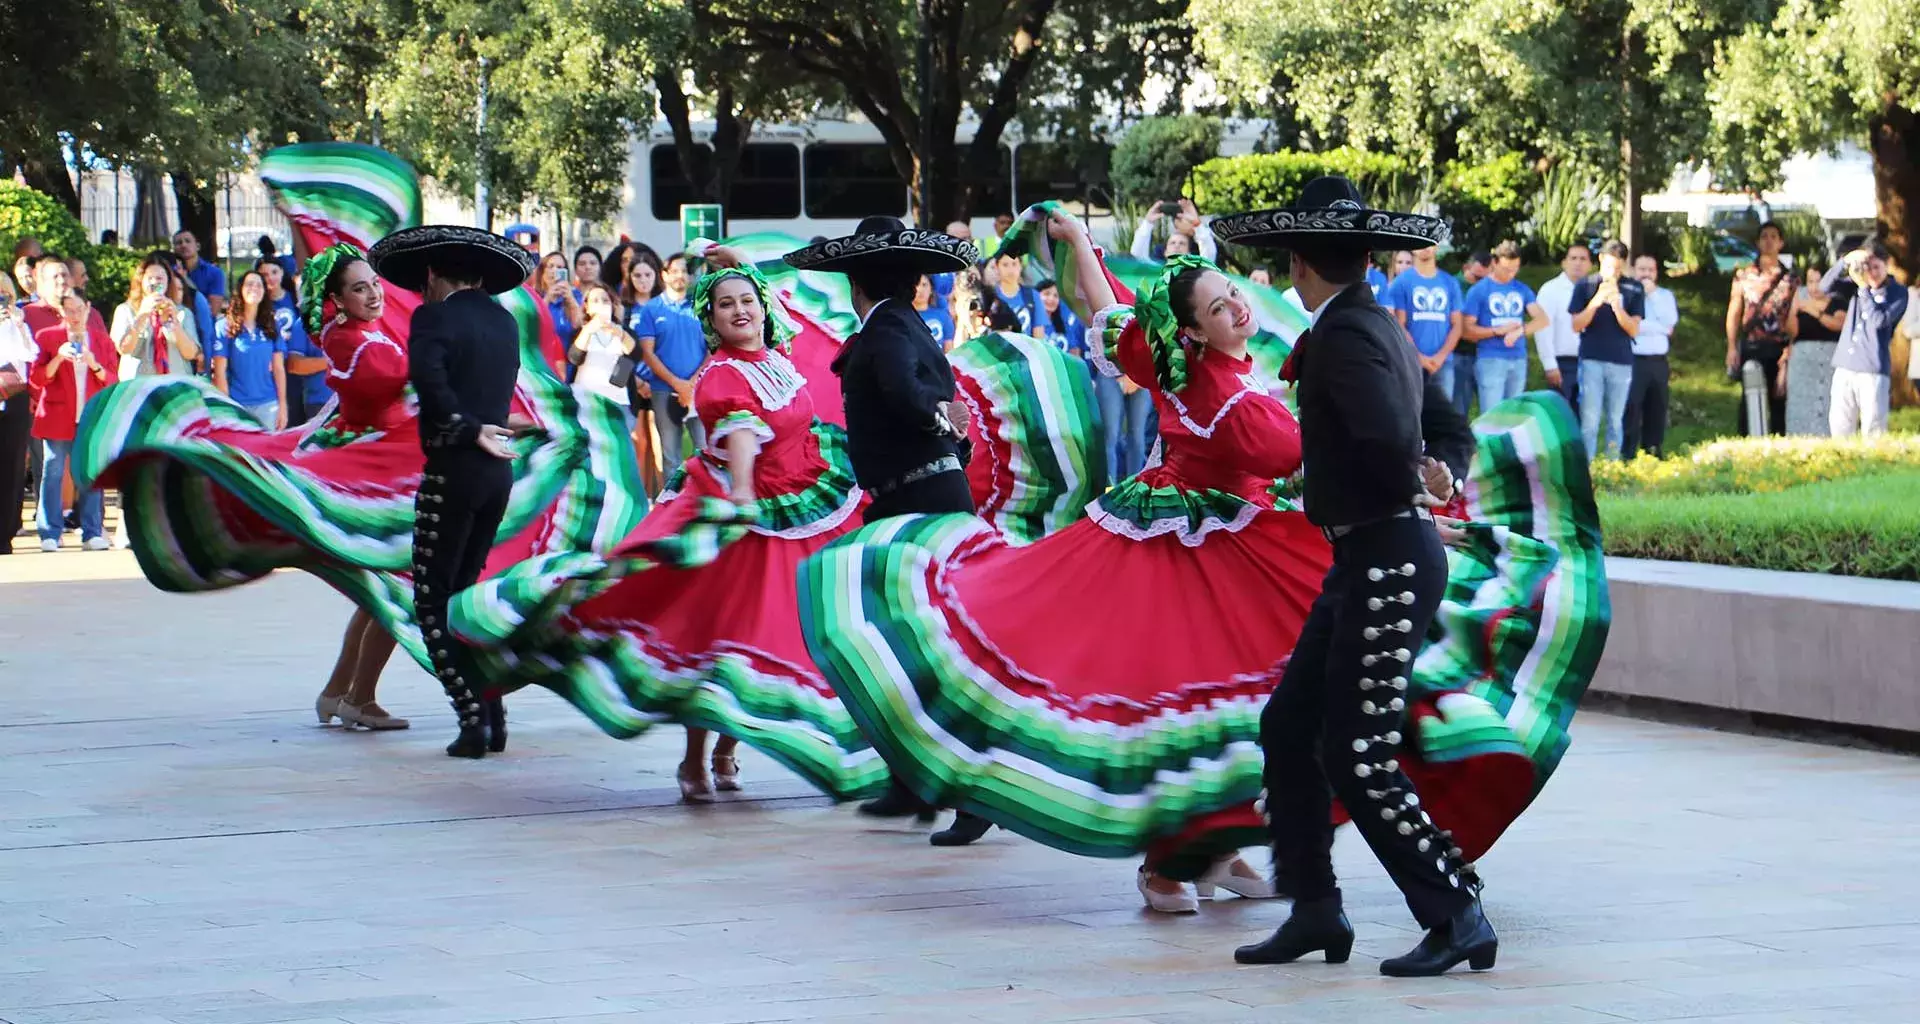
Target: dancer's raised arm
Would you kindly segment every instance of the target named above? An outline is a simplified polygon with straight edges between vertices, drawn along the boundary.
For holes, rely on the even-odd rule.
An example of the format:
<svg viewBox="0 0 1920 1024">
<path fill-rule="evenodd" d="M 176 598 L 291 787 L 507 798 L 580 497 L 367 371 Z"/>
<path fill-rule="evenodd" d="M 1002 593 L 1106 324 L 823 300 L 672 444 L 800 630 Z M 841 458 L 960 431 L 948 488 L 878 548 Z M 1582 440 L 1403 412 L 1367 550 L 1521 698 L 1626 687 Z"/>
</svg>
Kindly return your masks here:
<svg viewBox="0 0 1920 1024">
<path fill-rule="evenodd" d="M 1081 293 L 1091 313 L 1116 305 L 1117 298 L 1085 225 L 1070 214 L 1057 209 L 1049 215 L 1047 230 L 1050 237 L 1071 244 Z"/>
</svg>

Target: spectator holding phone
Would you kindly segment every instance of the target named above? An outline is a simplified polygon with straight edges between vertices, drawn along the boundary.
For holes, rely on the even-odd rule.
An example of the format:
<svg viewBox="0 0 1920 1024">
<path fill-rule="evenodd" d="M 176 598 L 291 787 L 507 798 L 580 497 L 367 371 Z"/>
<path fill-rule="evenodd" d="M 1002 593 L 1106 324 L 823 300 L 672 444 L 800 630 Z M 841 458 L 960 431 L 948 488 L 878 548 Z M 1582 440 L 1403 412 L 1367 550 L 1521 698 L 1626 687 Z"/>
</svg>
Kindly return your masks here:
<svg viewBox="0 0 1920 1024">
<path fill-rule="evenodd" d="M 1646 311 L 1644 286 L 1631 276 L 1628 250 L 1622 241 L 1608 240 L 1601 248 L 1599 274 L 1577 284 L 1569 301 L 1572 328 L 1580 334 L 1578 371 L 1581 427 L 1590 461 L 1609 451 L 1618 457 L 1624 440 L 1625 411 L 1631 388 L 1633 365 L 1633 342 Z"/>
<path fill-rule="evenodd" d="M 1036 337 L 1048 337 L 1047 323 L 1038 290 L 1024 284 L 1024 263 L 1020 256 L 1000 252 L 988 262 L 995 281 L 991 296 L 993 301 L 989 316 L 993 329 L 1029 334 Z"/>
<path fill-rule="evenodd" d="M 122 380 L 145 376 L 191 376 L 202 349 L 193 317 L 180 303 L 181 293 L 164 259 L 151 255 L 143 259 L 131 277 L 127 299 L 115 308 L 109 334 L 119 355 L 116 376 Z"/>
<path fill-rule="evenodd" d="M 578 331 L 578 326 L 584 319 L 582 308 L 570 281 L 567 261 L 563 252 L 556 251 L 545 254 L 535 275 L 534 290 L 547 304 L 557 333 L 562 341 L 570 345 Z"/>
<path fill-rule="evenodd" d="M 1835 303 L 1846 303 L 1846 313 L 1833 362 L 1829 427 L 1833 437 L 1875 436 L 1886 433 L 1890 398 L 1891 338 L 1908 310 L 1909 291 L 1889 276 L 1889 252 L 1880 241 L 1870 241 L 1829 270 L 1822 284 Z"/>
<path fill-rule="evenodd" d="M 39 266 L 58 265 L 58 282 L 49 274 L 39 275 L 41 300 L 59 294 L 58 321 L 35 332 L 37 352 L 28 377 L 34 406 L 33 437 L 43 445 L 43 462 L 36 525 L 43 553 L 57 551 L 64 531 L 63 488 L 77 426 L 85 405 L 93 396 L 116 383 L 117 350 L 84 299 L 66 290 L 64 262 L 43 258 Z M 99 489 L 76 496 L 76 507 L 85 550 L 106 550 L 110 546 L 104 534 L 104 503 Z"/>
<path fill-rule="evenodd" d="M 1182 198 L 1175 200 L 1166 200 L 1152 207 L 1137 225 L 1130 251 L 1135 258 L 1160 262 L 1173 255 L 1196 254 L 1210 260 L 1217 260 L 1218 246 L 1210 228 L 1190 199 Z M 1170 218 L 1171 223 L 1166 242 L 1156 252 L 1153 247 L 1153 238 L 1162 221 Z"/>
</svg>

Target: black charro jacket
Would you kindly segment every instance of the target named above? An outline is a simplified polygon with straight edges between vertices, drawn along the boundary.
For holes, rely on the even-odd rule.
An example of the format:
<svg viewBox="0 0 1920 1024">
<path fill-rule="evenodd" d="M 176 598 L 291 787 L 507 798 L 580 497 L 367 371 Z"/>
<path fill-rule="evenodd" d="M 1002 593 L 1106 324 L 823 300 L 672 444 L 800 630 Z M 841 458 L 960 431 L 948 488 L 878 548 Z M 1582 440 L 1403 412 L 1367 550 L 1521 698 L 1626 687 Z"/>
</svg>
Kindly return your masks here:
<svg viewBox="0 0 1920 1024">
<path fill-rule="evenodd" d="M 942 431 L 938 406 L 955 398 L 955 378 L 944 353 L 916 311 L 908 304 L 889 299 L 873 309 L 864 327 L 848 340 L 831 368 L 840 378 L 847 422 L 848 450 L 858 484 L 869 490 L 896 482 L 904 475 L 948 455 L 967 461 L 962 442 Z"/>
<path fill-rule="evenodd" d="M 1295 380 L 1303 447 L 1305 512 L 1311 522 L 1324 527 L 1356 525 L 1407 510 L 1424 488 L 1418 464 L 1426 453 L 1447 464 L 1456 477 L 1465 478 L 1475 443 L 1469 426 L 1448 397 L 1426 377 L 1402 328 L 1375 300 L 1364 281 L 1348 288 L 1332 298 L 1315 325 L 1298 340 L 1289 370 Z"/>
</svg>

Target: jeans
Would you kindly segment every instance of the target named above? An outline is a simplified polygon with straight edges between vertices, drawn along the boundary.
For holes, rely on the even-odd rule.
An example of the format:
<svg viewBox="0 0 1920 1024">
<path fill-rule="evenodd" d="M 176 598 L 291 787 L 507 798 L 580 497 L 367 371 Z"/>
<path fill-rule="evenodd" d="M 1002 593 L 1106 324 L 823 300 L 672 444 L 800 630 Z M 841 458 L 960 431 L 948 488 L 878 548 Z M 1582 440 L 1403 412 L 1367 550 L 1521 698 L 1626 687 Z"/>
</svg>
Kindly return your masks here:
<svg viewBox="0 0 1920 1024">
<path fill-rule="evenodd" d="M 1477 350 L 1457 348 L 1450 358 L 1452 366 L 1451 388 L 1456 408 L 1463 416 L 1468 415 L 1475 397 L 1477 378 Z M 1487 403 L 1483 401 L 1480 407 L 1485 408 Z"/>
<path fill-rule="evenodd" d="M 1599 443 L 1603 417 L 1606 431 L 1606 450 L 1618 456 L 1623 440 L 1625 410 L 1631 387 L 1633 368 L 1631 364 L 1582 360 L 1579 366 L 1580 416 L 1583 437 L 1590 460 L 1598 458 L 1601 450 Z"/>
<path fill-rule="evenodd" d="M 706 447 L 706 432 L 700 420 L 681 405 L 672 390 L 662 385 L 654 385 L 650 400 L 655 429 L 660 440 L 661 465 L 667 473 L 682 465 L 688 456 L 682 444 L 682 427 L 690 434 L 693 448 L 696 453 Z"/>
<path fill-rule="evenodd" d="M 59 541 L 64 532 L 62 487 L 73 445 L 71 440 L 41 440 L 44 458 L 36 517 L 37 532 L 41 540 Z M 95 488 L 76 497 L 83 541 L 104 536 L 104 507 L 102 493 Z"/>
<path fill-rule="evenodd" d="M 1145 462 L 1147 441 L 1148 413 L 1151 409 L 1151 393 L 1143 388 L 1130 395 L 1123 395 L 1118 378 L 1095 376 L 1095 389 L 1104 429 L 1108 471 L 1111 483 L 1116 483 L 1140 471 Z"/>
<path fill-rule="evenodd" d="M 1502 402 L 1520 394 L 1525 390 L 1527 374 L 1527 360 L 1523 358 L 1493 358 L 1475 361 L 1475 372 L 1480 408 L 1483 413 Z"/>
<path fill-rule="evenodd" d="M 1666 355 L 1635 356 L 1625 420 L 1622 457 L 1631 461 L 1642 449 L 1657 457 L 1664 456 L 1664 437 L 1669 414 L 1670 368 Z"/>
<path fill-rule="evenodd" d="M 1438 370 L 1432 372 L 1429 377 L 1439 388 L 1442 392 L 1450 396 L 1454 396 L 1454 387 L 1456 379 L 1456 361 L 1450 356 Z"/>
<path fill-rule="evenodd" d="M 257 405 L 245 406 L 244 408 L 270 430 L 275 427 L 279 410 L 279 402 L 268 402 Z"/>
</svg>

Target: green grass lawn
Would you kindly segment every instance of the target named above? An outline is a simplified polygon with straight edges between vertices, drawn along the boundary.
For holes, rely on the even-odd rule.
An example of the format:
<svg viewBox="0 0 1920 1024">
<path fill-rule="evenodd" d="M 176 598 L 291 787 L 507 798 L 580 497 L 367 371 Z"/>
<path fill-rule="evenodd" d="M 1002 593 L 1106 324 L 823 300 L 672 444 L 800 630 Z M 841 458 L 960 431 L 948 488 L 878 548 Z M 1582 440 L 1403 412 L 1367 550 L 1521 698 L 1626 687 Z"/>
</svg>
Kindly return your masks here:
<svg viewBox="0 0 1920 1024">
<path fill-rule="evenodd" d="M 1621 556 L 1920 581 L 1920 471 L 1905 470 L 1800 486 L 1773 493 L 1688 495 L 1600 495 L 1606 553 Z"/>
</svg>

